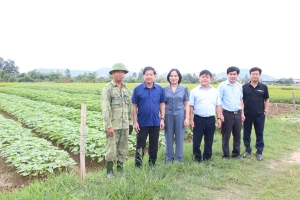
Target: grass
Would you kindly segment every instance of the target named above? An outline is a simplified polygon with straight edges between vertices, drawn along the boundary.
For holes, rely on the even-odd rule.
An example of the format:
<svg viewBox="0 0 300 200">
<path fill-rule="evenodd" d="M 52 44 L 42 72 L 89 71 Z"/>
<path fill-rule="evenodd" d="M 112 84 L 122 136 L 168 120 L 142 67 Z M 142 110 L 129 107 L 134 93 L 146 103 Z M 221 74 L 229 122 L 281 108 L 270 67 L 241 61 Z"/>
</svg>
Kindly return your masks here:
<svg viewBox="0 0 300 200">
<path fill-rule="evenodd" d="M 300 170 L 299 163 L 291 161 L 291 155 L 295 152 L 300 152 L 300 129 L 299 116 L 291 115 L 287 117 L 279 117 L 267 119 L 265 131 L 265 147 L 263 161 L 260 162 L 255 159 L 255 150 L 247 159 L 236 159 L 222 160 L 221 135 L 216 132 L 213 148 L 213 156 L 211 161 L 203 162 L 199 165 L 193 162 L 192 148 L 191 142 L 185 143 L 184 152 L 184 163 L 165 164 L 164 159 L 165 150 L 160 148 L 158 154 L 157 166 L 151 168 L 145 163 L 140 170 L 134 167 L 134 161 L 132 157 L 126 162 L 124 173 L 117 173 L 117 178 L 108 181 L 105 176 L 105 171 L 99 170 L 99 171 L 87 174 L 87 180 L 81 181 L 79 176 L 73 172 L 63 173 L 53 176 L 39 182 L 35 181 L 24 189 L 11 192 L 0 193 L 0 199 L 83 199 L 194 199 L 298 199 L 300 195 Z M 252 134 L 252 146 L 254 150 L 254 140 L 256 135 Z M 241 153 L 244 153 L 244 148 L 241 144 Z M 144 160 L 147 164 L 147 155 Z"/>
</svg>

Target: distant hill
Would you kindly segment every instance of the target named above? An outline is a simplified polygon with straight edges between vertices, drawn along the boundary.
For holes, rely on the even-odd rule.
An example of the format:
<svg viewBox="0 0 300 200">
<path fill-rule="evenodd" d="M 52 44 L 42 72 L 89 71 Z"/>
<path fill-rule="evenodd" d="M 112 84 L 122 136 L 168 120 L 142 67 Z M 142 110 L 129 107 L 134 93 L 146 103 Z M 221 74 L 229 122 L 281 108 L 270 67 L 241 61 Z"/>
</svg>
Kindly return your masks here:
<svg viewBox="0 0 300 200">
<path fill-rule="evenodd" d="M 109 71 L 112 69 L 110 68 L 101 68 L 97 70 L 98 77 L 108 77 L 109 75 Z M 48 73 L 53 71 L 60 72 L 64 74 L 66 69 L 62 69 L 56 68 L 58 69 L 52 69 L 40 68 L 36 70 L 39 72 Z M 88 73 L 92 73 L 95 71 L 87 70 L 70 70 L 71 76 L 77 76 L 81 74 Z M 240 73 L 238 77 L 241 79 L 245 78 L 246 74 L 249 78 L 249 69 L 241 68 L 240 69 Z M 266 74 L 262 74 L 261 77 L 262 80 L 267 80 L 271 81 L 275 80 L 275 78 Z M 223 72 L 215 75 L 219 78 L 227 78 L 227 73 L 225 72 Z M 133 72 L 129 72 L 129 73 L 125 75 L 125 77 L 132 76 Z M 161 73 L 163 74 L 158 74 L 158 76 L 164 76 L 166 77 L 168 73 Z M 200 72 L 195 72 L 190 74 L 194 74 L 195 73 L 198 77 L 199 73 Z M 189 74 L 187 73 L 180 73 L 183 75 Z M 136 72 L 137 74 L 139 73 L 137 72 Z"/>
<path fill-rule="evenodd" d="M 66 70 L 67 69 L 59 69 L 61 68 L 52 69 L 40 68 L 36 70 L 39 72 L 46 73 L 55 72 L 59 72 L 64 74 Z M 110 72 L 111 68 L 102 68 L 97 70 L 98 77 L 108 77 L 109 75 L 109 70 Z M 70 70 L 71 76 L 77 76 L 81 74 L 88 73 L 92 73 L 96 71 L 86 70 Z M 133 72 L 130 72 L 124 76 L 128 77 L 126 76 L 132 76 Z"/>
<path fill-rule="evenodd" d="M 240 79 L 246 78 L 245 77 L 247 74 L 248 78 L 250 77 L 249 70 L 250 69 L 240 68 L 240 73 L 238 77 Z M 262 80 L 267 80 L 271 81 L 275 80 L 275 78 L 266 74 L 262 74 L 261 77 Z M 227 73 L 225 72 L 223 72 L 215 75 L 219 78 L 227 78 Z"/>
</svg>

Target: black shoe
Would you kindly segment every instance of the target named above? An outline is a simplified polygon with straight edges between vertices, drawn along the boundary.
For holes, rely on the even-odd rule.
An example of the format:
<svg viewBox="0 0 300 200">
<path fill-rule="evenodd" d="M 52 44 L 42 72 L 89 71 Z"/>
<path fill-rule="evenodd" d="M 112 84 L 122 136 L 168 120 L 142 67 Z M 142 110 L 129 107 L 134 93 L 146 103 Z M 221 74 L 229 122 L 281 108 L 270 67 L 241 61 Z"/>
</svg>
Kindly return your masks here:
<svg viewBox="0 0 300 200">
<path fill-rule="evenodd" d="M 245 158 L 249 155 L 251 155 L 249 154 L 251 153 L 246 151 L 243 155 L 243 158 Z"/>
<path fill-rule="evenodd" d="M 228 160 L 230 158 L 227 156 L 223 156 L 223 160 Z"/>
<path fill-rule="evenodd" d="M 241 159 L 241 156 L 239 155 L 237 156 L 232 156 L 232 158 Z"/>
<path fill-rule="evenodd" d="M 257 154 L 257 160 L 260 161 L 263 159 L 262 156 L 262 154 Z"/>
</svg>

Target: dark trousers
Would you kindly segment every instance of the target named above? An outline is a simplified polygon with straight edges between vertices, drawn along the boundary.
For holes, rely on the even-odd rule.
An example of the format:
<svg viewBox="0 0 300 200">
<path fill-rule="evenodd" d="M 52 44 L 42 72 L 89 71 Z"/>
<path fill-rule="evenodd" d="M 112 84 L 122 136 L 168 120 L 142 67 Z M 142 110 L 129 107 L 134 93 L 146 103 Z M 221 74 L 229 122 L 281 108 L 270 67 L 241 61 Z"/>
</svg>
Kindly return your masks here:
<svg viewBox="0 0 300 200">
<path fill-rule="evenodd" d="M 197 116 L 199 115 L 194 115 L 194 125 L 195 125 L 193 129 L 193 153 L 196 161 L 201 161 L 202 155 L 201 157 L 201 152 L 200 148 L 203 135 L 204 137 L 204 147 L 203 160 L 207 160 L 211 158 L 212 156 L 212 146 L 214 137 L 215 127 L 215 117 L 208 117 L 208 118 Z"/>
<path fill-rule="evenodd" d="M 247 152 L 251 153 L 252 150 L 250 145 L 251 141 L 251 137 L 252 125 L 254 125 L 255 132 L 256 136 L 256 144 L 257 154 L 262 154 L 264 147 L 263 133 L 264 129 L 265 119 L 265 114 L 260 114 L 262 115 L 254 116 L 244 116 L 246 117 L 244 123 L 244 132 L 243 139 L 245 147 Z"/>
<path fill-rule="evenodd" d="M 148 135 L 149 135 L 149 146 L 148 150 L 149 158 L 149 164 L 154 166 L 157 158 L 158 144 L 160 127 L 158 126 L 149 126 L 147 127 L 140 127 L 140 130 L 136 137 L 137 139 L 136 149 L 135 160 L 135 166 L 141 167 L 140 166 L 142 165 L 144 153 L 145 148 Z"/>
<path fill-rule="evenodd" d="M 240 111 L 236 114 L 229 112 L 223 110 L 224 121 L 222 124 L 221 130 L 222 136 L 222 143 L 223 157 L 229 157 L 229 142 L 232 131 L 233 139 L 233 144 L 232 157 L 240 156 L 241 131 L 242 125 L 241 113 Z"/>
</svg>

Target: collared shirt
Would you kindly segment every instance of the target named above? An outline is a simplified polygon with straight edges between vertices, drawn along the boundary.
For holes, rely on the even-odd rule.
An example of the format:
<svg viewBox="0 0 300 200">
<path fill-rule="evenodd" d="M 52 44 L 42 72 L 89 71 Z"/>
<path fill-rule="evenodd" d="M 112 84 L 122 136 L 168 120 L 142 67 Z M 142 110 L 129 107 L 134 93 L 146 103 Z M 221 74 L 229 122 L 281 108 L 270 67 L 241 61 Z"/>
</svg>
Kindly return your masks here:
<svg viewBox="0 0 300 200">
<path fill-rule="evenodd" d="M 256 116 L 261 114 L 264 113 L 264 106 L 265 100 L 269 98 L 268 87 L 264 84 L 259 82 L 257 86 L 254 88 L 251 84 L 251 82 L 249 82 L 244 85 L 243 86 L 243 92 L 244 110 L 244 114 L 250 116 Z"/>
<path fill-rule="evenodd" d="M 105 130 L 109 128 L 113 127 L 114 130 L 123 129 L 128 129 L 129 125 L 133 125 L 132 118 L 132 104 L 130 101 L 130 95 L 131 97 L 130 91 L 128 87 L 122 83 L 122 89 L 120 90 L 118 86 L 115 84 L 113 80 L 112 81 L 106 84 L 102 91 L 102 111 L 103 119 Z"/>
<path fill-rule="evenodd" d="M 241 84 L 237 82 L 233 85 L 227 80 L 222 82 L 221 82 L 218 87 L 218 90 L 222 105 L 222 109 L 224 109 L 230 111 L 237 111 L 242 109 L 241 100 L 243 97 L 242 86 Z"/>
<path fill-rule="evenodd" d="M 142 83 L 134 88 L 133 94 L 132 97 L 132 102 L 133 104 L 137 104 L 137 120 L 139 124 L 139 126 L 160 126 L 160 119 L 159 115 L 160 109 L 160 103 L 164 103 L 166 100 L 162 87 L 157 84 L 154 83 L 152 88 L 147 88 L 145 83 Z"/>
<path fill-rule="evenodd" d="M 180 85 L 178 85 L 175 91 L 172 90 L 171 86 L 166 86 L 164 89 L 164 93 L 166 97 L 167 100 L 166 105 L 166 115 L 178 115 L 185 114 L 185 102 L 189 101 L 189 93 L 187 88 Z"/>
<path fill-rule="evenodd" d="M 198 115 L 202 117 L 207 117 L 216 115 L 216 106 L 222 105 L 217 90 L 211 86 L 210 85 L 208 89 L 204 89 L 201 85 L 191 90 L 190 96 L 190 100 L 189 104 L 194 107 L 194 114 Z"/>
</svg>

